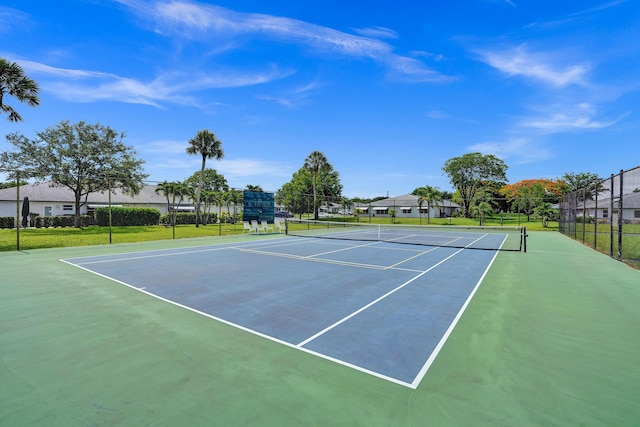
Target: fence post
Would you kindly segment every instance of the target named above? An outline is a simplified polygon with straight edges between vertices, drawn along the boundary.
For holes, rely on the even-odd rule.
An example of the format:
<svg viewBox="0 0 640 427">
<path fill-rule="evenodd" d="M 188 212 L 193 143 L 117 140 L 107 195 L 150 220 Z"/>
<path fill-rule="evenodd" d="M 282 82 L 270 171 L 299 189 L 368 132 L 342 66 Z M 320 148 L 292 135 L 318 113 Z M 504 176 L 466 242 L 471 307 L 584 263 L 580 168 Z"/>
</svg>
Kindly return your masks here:
<svg viewBox="0 0 640 427">
<path fill-rule="evenodd" d="M 614 174 L 611 174 L 610 179 L 610 236 L 610 244 L 609 253 L 610 257 L 613 257 L 614 235 L 613 208 L 614 210 Z"/>
<path fill-rule="evenodd" d="M 624 172 L 622 169 L 620 172 L 620 177 L 619 188 L 620 192 L 619 197 L 618 222 L 618 242 L 617 259 L 622 261 L 622 255 L 623 233 L 623 178 Z"/>
<path fill-rule="evenodd" d="M 594 199 L 595 206 L 594 215 L 594 236 L 593 248 L 597 250 L 597 242 L 598 220 L 598 196 L 599 190 L 598 192 L 599 184 L 601 183 L 596 183 L 594 187 L 595 196 Z"/>
<path fill-rule="evenodd" d="M 16 216 L 15 220 L 16 232 L 16 250 L 20 252 L 20 225 L 21 227 L 20 218 L 20 180 L 18 171 L 16 171 Z"/>
</svg>

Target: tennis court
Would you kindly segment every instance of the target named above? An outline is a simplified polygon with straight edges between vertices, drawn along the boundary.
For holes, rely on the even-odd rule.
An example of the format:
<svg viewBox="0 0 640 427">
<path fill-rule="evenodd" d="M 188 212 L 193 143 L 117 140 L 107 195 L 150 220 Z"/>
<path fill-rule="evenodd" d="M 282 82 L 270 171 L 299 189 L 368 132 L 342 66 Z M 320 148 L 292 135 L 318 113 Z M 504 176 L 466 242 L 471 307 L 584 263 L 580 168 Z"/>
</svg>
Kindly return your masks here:
<svg viewBox="0 0 640 427">
<path fill-rule="evenodd" d="M 532 232 L 528 252 L 465 250 L 377 303 L 307 343 L 301 343 L 374 298 L 354 289 L 393 288 L 435 265 L 435 254 L 458 250 L 440 247 L 390 269 L 396 263 L 433 248 L 371 242 L 267 236 L 206 238 L 86 247 L 57 248 L 0 253 L 0 424 L 40 426 L 120 425 L 377 426 L 594 426 L 635 425 L 640 417 L 640 374 L 637 364 L 640 293 L 638 272 L 556 232 Z M 395 372 L 371 365 L 382 361 L 382 348 L 365 347 L 385 329 L 392 332 L 388 347 L 394 346 L 395 334 L 423 333 L 409 314 L 412 304 L 425 308 L 425 302 L 436 300 L 455 312 L 449 287 L 428 278 L 445 277 L 437 270 L 452 267 L 447 282 L 470 266 L 459 255 L 496 257 L 421 382 L 414 370 L 426 366 L 428 347 L 386 353 L 393 366 L 405 366 L 406 372 Z M 243 304 L 226 323 L 147 294 L 173 282 L 209 281 L 225 288 L 209 294 L 205 287 L 172 286 L 173 298 L 219 298 Z M 98 261 L 130 271 L 123 277 L 133 287 L 157 286 L 139 291 L 83 269 L 97 269 Z M 243 260 L 244 268 L 216 280 L 224 259 Z M 277 279 L 286 265 L 295 266 L 300 276 L 285 272 L 291 283 L 282 286 Z M 337 344 L 360 354 L 357 360 L 341 354 L 332 359 Z M 268 308 L 278 321 L 261 322 L 255 317 Z M 250 286 L 250 296 L 241 294 L 233 282 Z M 324 267 L 321 278 L 304 271 Z M 298 287 L 301 296 L 296 301 L 289 287 Z M 88 263 L 80 268 L 59 260 Z M 264 274 L 245 275 L 256 267 Z M 441 295 L 428 288 L 441 285 Z M 368 351 L 372 360 L 361 360 Z"/>
<path fill-rule="evenodd" d="M 238 244 L 68 259 L 63 261 L 161 299 L 266 338 L 411 388 L 417 387 L 462 313 L 494 258 L 497 252 L 435 246 L 405 245 L 374 241 L 342 241 L 333 236 L 330 240 L 285 238 Z M 487 236 L 473 236 L 466 245 L 472 247 L 483 239 L 504 240 L 505 236 L 492 234 Z M 454 239 L 459 242 L 463 235 Z"/>
</svg>

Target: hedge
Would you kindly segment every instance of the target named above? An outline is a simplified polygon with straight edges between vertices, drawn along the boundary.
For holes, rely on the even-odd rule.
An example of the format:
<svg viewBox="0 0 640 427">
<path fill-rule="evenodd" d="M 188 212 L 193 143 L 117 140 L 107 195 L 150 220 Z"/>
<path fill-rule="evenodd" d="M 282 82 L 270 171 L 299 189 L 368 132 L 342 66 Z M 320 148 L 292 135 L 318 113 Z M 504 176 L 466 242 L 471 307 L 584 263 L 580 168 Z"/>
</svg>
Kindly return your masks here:
<svg viewBox="0 0 640 427">
<path fill-rule="evenodd" d="M 14 228 L 15 226 L 15 217 L 0 217 L 0 228 Z"/>
<path fill-rule="evenodd" d="M 158 225 L 160 218 L 160 214 L 159 210 L 152 208 L 113 207 L 111 208 L 112 220 L 112 225 L 117 226 L 135 226 Z M 107 207 L 95 208 L 95 214 L 96 224 L 100 226 L 109 226 L 109 208 Z"/>
<path fill-rule="evenodd" d="M 180 212 L 176 214 L 176 225 L 189 224 L 196 224 L 196 213 L 184 213 Z M 171 221 L 170 214 L 163 214 L 160 218 L 160 223 L 166 225 L 171 225 Z M 217 222 L 217 215 L 214 213 L 210 213 L 208 223 L 213 224 Z M 200 219 L 204 221 L 204 216 Z"/>
</svg>

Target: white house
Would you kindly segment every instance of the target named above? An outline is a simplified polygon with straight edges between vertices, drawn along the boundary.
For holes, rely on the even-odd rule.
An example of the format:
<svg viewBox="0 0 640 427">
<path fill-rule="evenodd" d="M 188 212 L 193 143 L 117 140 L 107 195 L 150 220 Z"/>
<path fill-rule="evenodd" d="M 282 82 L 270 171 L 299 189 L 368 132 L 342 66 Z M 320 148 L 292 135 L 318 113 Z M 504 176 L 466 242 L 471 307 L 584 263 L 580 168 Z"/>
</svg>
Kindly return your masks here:
<svg viewBox="0 0 640 427">
<path fill-rule="evenodd" d="M 65 187 L 52 185 L 50 182 L 20 186 L 19 191 L 20 209 L 25 196 L 29 198 L 30 212 L 46 217 L 52 216 L 75 215 L 75 198 L 73 192 Z M 168 212 L 169 208 L 166 198 L 162 192 L 156 193 L 156 185 L 147 185 L 142 187 L 140 193 L 134 196 L 125 193 L 119 189 L 115 189 L 111 196 L 111 206 L 139 207 L 156 208 L 163 214 Z M 0 189 L 0 217 L 16 216 L 16 187 L 4 189 Z M 102 193 L 98 192 L 89 194 L 87 203 L 80 207 L 81 214 L 91 213 L 95 208 L 109 206 L 109 196 L 106 191 Z M 193 206 L 190 200 L 182 201 L 180 210 L 193 210 Z"/>
<path fill-rule="evenodd" d="M 619 208 L 619 199 L 614 198 L 613 205 L 613 210 L 611 210 L 611 197 L 607 198 L 599 198 L 597 202 L 597 207 L 595 200 L 588 200 L 583 204 L 581 201 L 576 208 L 576 215 L 580 217 L 585 216 L 595 218 L 599 221 L 607 221 L 611 220 L 614 224 L 618 222 Z M 640 224 L 640 192 L 635 192 L 623 195 L 622 221 L 626 223 Z"/>
<path fill-rule="evenodd" d="M 355 206 L 361 213 L 361 215 L 366 215 L 388 217 L 393 213 L 396 218 L 418 218 L 421 216 L 426 217 L 428 212 L 429 218 L 445 218 L 449 217 L 461 207 L 450 200 L 445 200 L 437 202 L 436 206 L 429 207 L 425 202 L 420 208 L 419 196 L 409 194 L 399 196 L 376 201 L 368 204 L 359 204 Z"/>
</svg>

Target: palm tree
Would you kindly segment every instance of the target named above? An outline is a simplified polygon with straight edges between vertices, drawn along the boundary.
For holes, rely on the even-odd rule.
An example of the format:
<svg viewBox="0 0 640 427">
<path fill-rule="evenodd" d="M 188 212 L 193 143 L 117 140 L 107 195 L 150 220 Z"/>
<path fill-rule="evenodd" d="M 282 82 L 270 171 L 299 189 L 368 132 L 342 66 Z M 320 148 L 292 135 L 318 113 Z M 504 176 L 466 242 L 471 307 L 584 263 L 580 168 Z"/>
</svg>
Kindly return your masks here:
<svg viewBox="0 0 640 427">
<path fill-rule="evenodd" d="M 328 166 L 328 160 L 322 152 L 318 151 L 314 151 L 305 159 L 304 167 L 312 174 L 313 196 L 313 205 L 314 219 L 317 220 L 319 219 L 318 215 L 317 202 L 317 193 L 316 189 L 317 185 L 317 177 L 320 171 Z"/>
<path fill-rule="evenodd" d="M 12 107 L 4 103 L 4 96 L 9 95 L 15 97 L 18 101 L 23 102 L 30 106 L 38 106 L 40 102 L 38 95 L 39 88 L 37 83 L 25 75 L 21 66 L 16 63 L 12 63 L 3 58 L 0 58 L 0 111 L 8 114 L 8 120 L 12 122 L 18 122 L 23 120 L 20 114 L 15 111 Z"/>
<path fill-rule="evenodd" d="M 202 156 L 202 160 L 200 174 L 196 195 L 196 227 L 199 227 L 200 211 L 200 199 L 204 172 L 206 163 L 206 159 L 211 158 L 218 160 L 222 159 L 224 154 L 221 146 L 222 142 L 218 140 L 215 134 L 207 130 L 202 130 L 197 133 L 197 135 L 189 141 L 189 145 L 186 150 L 187 154 L 194 155 L 199 154 Z"/>
<path fill-rule="evenodd" d="M 264 191 L 260 185 L 255 185 L 247 184 L 245 188 L 246 191 L 255 192 L 264 192 Z"/>
<path fill-rule="evenodd" d="M 443 200 L 441 191 L 437 187 L 433 187 L 426 185 L 415 190 L 414 194 L 418 196 L 420 223 L 421 225 L 421 219 L 422 207 L 425 202 L 428 208 L 427 211 L 427 224 L 431 223 L 430 222 L 430 208 L 435 207 Z"/>
<path fill-rule="evenodd" d="M 552 207 L 551 203 L 547 202 L 542 202 L 539 206 L 535 208 L 535 214 L 541 217 L 543 227 L 546 228 L 548 227 L 548 222 L 555 216 L 556 212 Z"/>
<path fill-rule="evenodd" d="M 184 199 L 184 198 L 190 194 L 190 190 L 185 184 L 178 182 L 171 182 L 165 181 L 158 184 L 155 193 L 157 194 L 161 192 L 167 199 L 168 211 L 171 225 L 173 229 L 173 237 L 175 240 L 175 229 L 177 213 L 177 208 Z"/>
<path fill-rule="evenodd" d="M 490 193 L 484 189 L 478 192 L 472 201 L 470 211 L 474 216 L 477 215 L 479 219 L 479 224 L 480 226 L 484 225 L 486 214 L 493 214 L 493 208 L 492 204 L 494 203 L 493 199 Z"/>
</svg>

